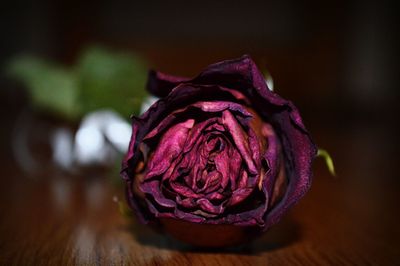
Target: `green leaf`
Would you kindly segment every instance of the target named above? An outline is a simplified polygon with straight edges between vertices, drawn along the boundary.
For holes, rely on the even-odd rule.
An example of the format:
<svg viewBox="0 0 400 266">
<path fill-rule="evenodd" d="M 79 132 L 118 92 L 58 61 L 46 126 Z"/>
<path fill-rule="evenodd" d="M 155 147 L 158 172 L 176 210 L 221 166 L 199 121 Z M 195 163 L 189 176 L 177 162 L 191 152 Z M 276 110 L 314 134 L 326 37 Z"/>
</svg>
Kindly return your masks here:
<svg viewBox="0 0 400 266">
<path fill-rule="evenodd" d="M 332 158 L 331 157 L 327 151 L 323 149 L 318 149 L 317 156 L 318 157 L 322 157 L 324 159 L 328 169 L 330 173 L 334 176 L 336 176 L 335 170 Z"/>
<path fill-rule="evenodd" d="M 29 56 L 20 56 L 12 60 L 7 67 L 6 74 L 22 82 L 29 91 L 34 106 L 38 107 L 65 117 L 71 119 L 76 119 L 81 113 L 80 107 L 77 101 L 78 92 L 77 81 L 74 74 L 60 67 L 51 64 L 41 59 Z"/>
<path fill-rule="evenodd" d="M 133 54 L 113 53 L 105 49 L 97 47 L 93 47 L 86 50 L 79 61 L 75 70 L 79 78 L 80 96 L 85 113 L 102 108 L 111 108 L 118 112 L 125 117 L 129 117 L 132 113 L 137 115 L 140 111 L 140 107 L 143 99 L 147 94 L 145 90 L 145 84 L 147 77 L 147 67 L 140 58 Z"/>
<path fill-rule="evenodd" d="M 90 112 L 105 108 L 112 109 L 127 118 L 132 114 L 139 115 L 142 101 L 147 95 L 145 88 L 147 77 L 147 67 L 136 54 L 115 53 L 99 47 L 93 47 L 86 50 L 72 69 L 65 69 L 59 66 L 34 57 L 26 56 L 20 56 L 11 61 L 7 68 L 8 75 L 23 82 L 30 93 L 34 106 L 52 112 L 70 119 L 77 119 Z"/>
</svg>

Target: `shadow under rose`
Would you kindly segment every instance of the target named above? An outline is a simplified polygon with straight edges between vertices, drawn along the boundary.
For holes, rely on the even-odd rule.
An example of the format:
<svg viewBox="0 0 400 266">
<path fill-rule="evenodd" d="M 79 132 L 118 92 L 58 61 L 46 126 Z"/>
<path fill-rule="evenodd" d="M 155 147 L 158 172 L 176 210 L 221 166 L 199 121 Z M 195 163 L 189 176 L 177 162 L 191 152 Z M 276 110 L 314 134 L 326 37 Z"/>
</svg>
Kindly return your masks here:
<svg viewBox="0 0 400 266">
<path fill-rule="evenodd" d="M 196 253 L 215 253 L 255 255 L 264 252 L 268 252 L 286 247 L 292 244 L 301 238 L 301 229 L 298 223 L 290 216 L 285 216 L 279 223 L 272 227 L 266 232 L 251 236 L 247 242 L 243 244 L 227 247 L 201 247 L 188 244 L 180 241 L 173 237 L 168 233 L 164 234 L 159 228 L 141 224 L 134 219 L 131 219 L 129 229 L 136 241 L 143 245 L 164 249 L 176 251 Z M 217 231 L 214 236 L 215 237 L 210 238 L 210 242 L 213 242 L 214 238 L 218 238 Z M 188 231 L 186 238 L 194 232 Z"/>
</svg>

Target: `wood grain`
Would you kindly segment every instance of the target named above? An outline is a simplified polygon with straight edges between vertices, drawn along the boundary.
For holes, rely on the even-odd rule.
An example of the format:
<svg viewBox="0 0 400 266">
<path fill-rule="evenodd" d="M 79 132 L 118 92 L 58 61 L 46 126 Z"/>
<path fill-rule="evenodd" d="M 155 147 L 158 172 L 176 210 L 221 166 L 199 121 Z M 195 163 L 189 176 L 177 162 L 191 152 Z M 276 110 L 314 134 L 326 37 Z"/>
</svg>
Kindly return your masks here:
<svg viewBox="0 0 400 266">
<path fill-rule="evenodd" d="M 13 162 L 3 155 L 0 203 L 0 265 L 7 265 L 392 265 L 399 264 L 399 236 L 397 202 L 397 180 L 393 178 L 385 178 L 395 173 L 388 168 L 393 162 L 386 159 L 370 139 L 379 136 L 369 132 L 365 138 L 361 138 L 360 131 L 332 135 L 327 131 L 318 131 L 317 135 L 334 156 L 339 177 L 335 179 L 330 177 L 321 160 L 317 161 L 312 189 L 299 204 L 295 206 L 281 222 L 254 242 L 245 246 L 223 250 L 196 249 L 159 234 L 120 213 L 115 199 L 123 200 L 123 187 L 118 176 L 108 176 L 94 172 L 73 176 L 49 170 L 48 175 L 31 177 L 21 173 Z"/>
</svg>

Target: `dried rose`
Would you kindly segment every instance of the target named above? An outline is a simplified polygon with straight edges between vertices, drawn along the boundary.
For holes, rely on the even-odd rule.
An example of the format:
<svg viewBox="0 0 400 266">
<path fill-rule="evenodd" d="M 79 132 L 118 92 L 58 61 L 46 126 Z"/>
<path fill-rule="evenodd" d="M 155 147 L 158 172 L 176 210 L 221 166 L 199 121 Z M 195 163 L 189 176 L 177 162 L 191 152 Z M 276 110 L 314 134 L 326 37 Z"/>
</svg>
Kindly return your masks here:
<svg viewBox="0 0 400 266">
<path fill-rule="evenodd" d="M 191 79 L 170 76 L 159 72 L 150 72 L 148 84 L 148 91 L 161 98 L 139 117 L 133 117 L 133 130 L 129 149 L 123 163 L 121 173 L 127 184 L 127 196 L 128 202 L 142 222 L 154 222 L 176 237 L 192 244 L 206 246 L 221 246 L 238 244 L 251 238 L 256 233 L 264 231 L 279 220 L 286 210 L 299 200 L 310 187 L 311 171 L 311 164 L 316 154 L 316 148 L 302 122 L 299 112 L 293 104 L 269 90 L 263 76 L 248 55 L 238 59 L 225 61 L 211 65 L 196 77 Z"/>
</svg>

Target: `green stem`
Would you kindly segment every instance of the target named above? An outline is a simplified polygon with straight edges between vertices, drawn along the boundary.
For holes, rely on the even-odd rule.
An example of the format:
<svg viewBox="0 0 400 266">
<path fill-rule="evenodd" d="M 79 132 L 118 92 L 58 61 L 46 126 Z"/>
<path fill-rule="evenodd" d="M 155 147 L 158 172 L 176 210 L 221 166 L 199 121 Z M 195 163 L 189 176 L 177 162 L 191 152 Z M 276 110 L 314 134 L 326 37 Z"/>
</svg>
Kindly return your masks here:
<svg viewBox="0 0 400 266">
<path fill-rule="evenodd" d="M 336 176 L 335 170 L 332 158 L 331 157 L 327 151 L 323 149 L 318 149 L 317 156 L 318 157 L 322 157 L 324 159 L 328 169 L 330 173 L 334 176 Z"/>
</svg>

